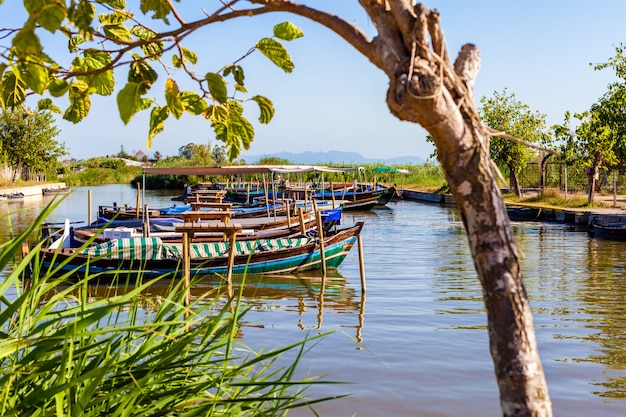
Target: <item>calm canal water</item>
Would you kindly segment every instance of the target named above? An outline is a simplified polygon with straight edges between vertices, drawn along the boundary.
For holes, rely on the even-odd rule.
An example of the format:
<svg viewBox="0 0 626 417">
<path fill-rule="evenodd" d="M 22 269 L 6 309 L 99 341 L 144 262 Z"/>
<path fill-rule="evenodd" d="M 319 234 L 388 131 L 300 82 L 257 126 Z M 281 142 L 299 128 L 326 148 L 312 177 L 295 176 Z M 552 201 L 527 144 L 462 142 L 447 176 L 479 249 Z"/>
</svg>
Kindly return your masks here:
<svg viewBox="0 0 626 417">
<path fill-rule="evenodd" d="M 364 219 L 363 241 L 367 282 L 367 296 L 361 296 L 357 250 L 353 250 L 327 285 L 324 297 L 320 300 L 318 279 L 297 279 L 271 278 L 245 286 L 244 299 L 253 308 L 247 315 L 242 342 L 256 350 L 286 345 L 312 335 L 329 332 L 301 360 L 298 377 L 323 375 L 325 380 L 348 382 L 340 385 L 315 386 L 307 392 L 312 396 L 352 394 L 348 397 L 314 406 L 321 416 L 369 416 L 480 417 L 501 415 L 488 342 L 482 297 L 460 219 L 455 209 L 404 201 L 390 204 L 388 209 L 344 214 L 344 224 Z M 626 288 L 625 243 L 599 240 L 560 224 L 514 223 L 514 230 L 521 251 L 525 283 L 533 310 L 539 348 L 551 394 L 555 416 L 594 417 L 626 415 Z M 94 213 L 99 204 L 135 205 L 136 190 L 124 185 L 91 187 Z M 34 197 L 19 203 L 0 203 L 0 214 L 22 210 L 10 217 L 13 229 L 19 230 L 32 221 L 47 199 Z M 87 220 L 87 188 L 76 188 L 49 220 Z M 171 206 L 170 197 L 148 192 L 149 207 Z M 1 216 L 0 240 L 7 239 L 8 217 Z M 310 410 L 294 410 L 289 416 L 312 416 Z"/>
</svg>

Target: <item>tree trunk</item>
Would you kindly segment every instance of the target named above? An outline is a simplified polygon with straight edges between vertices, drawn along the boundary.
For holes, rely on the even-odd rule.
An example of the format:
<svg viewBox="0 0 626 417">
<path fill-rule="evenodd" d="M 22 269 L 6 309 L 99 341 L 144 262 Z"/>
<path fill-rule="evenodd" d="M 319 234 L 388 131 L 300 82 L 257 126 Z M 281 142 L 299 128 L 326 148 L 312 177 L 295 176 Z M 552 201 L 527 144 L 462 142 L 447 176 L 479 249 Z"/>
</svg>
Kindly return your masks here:
<svg viewBox="0 0 626 417">
<path fill-rule="evenodd" d="M 369 13 L 376 25 L 387 22 L 390 16 L 371 3 L 385 4 L 395 18 L 395 25 L 377 26 L 379 33 L 397 34 L 401 39 L 379 39 L 390 50 L 378 49 L 383 68 L 391 80 L 387 100 L 391 112 L 400 119 L 419 123 L 429 132 L 435 143 L 438 157 L 455 200 L 460 209 L 467 234 L 470 248 L 482 287 L 488 322 L 490 348 L 500 393 L 501 408 L 503 416 L 552 416 L 551 403 L 536 343 L 531 310 L 523 283 L 517 252 L 506 210 L 493 170 L 493 163 L 490 159 L 487 134 L 474 106 L 473 81 L 478 71 L 480 56 L 475 45 L 464 45 L 454 65 L 449 61 L 437 11 L 428 10 L 420 4 L 411 8 L 409 0 L 365 1 L 360 4 L 369 4 Z"/>
<path fill-rule="evenodd" d="M 274 0 L 250 0 L 270 10 L 292 12 L 321 23 L 340 35 L 386 74 L 390 81 L 387 99 L 389 110 L 401 120 L 418 123 L 430 133 L 436 146 L 438 157 L 455 200 L 460 209 L 478 276 L 482 286 L 485 305 L 487 311 L 490 346 L 499 388 L 503 416 L 552 416 L 551 403 L 536 343 L 531 311 L 524 287 L 515 245 L 505 206 L 492 167 L 487 133 L 474 106 L 473 83 L 479 68 L 479 52 L 474 45 L 464 44 L 454 65 L 450 61 L 437 11 L 428 9 L 421 4 L 414 5 L 412 0 L 359 0 L 379 35 L 371 41 L 359 28 L 333 15 L 288 1 Z"/>
<path fill-rule="evenodd" d="M 511 190 L 517 197 L 521 197 L 522 195 L 521 189 L 519 185 L 519 181 L 517 173 L 515 167 L 509 166 L 510 184 L 510 188 Z"/>
<path fill-rule="evenodd" d="M 546 180 L 547 174 L 548 160 L 552 155 L 553 154 L 548 154 L 544 156 L 540 156 L 539 162 L 540 180 L 540 192 L 543 196 L 546 186 L 547 182 Z"/>
<path fill-rule="evenodd" d="M 589 178 L 588 197 L 588 204 L 592 207 L 594 202 L 595 190 L 596 182 L 598 174 L 598 168 L 595 164 L 591 167 L 590 172 Z"/>
</svg>

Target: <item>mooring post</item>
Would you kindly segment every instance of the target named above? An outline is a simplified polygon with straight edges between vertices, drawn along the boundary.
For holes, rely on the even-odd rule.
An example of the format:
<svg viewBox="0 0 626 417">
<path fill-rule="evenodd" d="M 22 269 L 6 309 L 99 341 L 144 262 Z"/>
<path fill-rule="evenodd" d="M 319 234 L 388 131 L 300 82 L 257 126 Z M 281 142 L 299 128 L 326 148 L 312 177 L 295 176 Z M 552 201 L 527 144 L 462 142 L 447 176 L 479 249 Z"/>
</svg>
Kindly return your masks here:
<svg viewBox="0 0 626 417">
<path fill-rule="evenodd" d="M 136 210 L 135 219 L 139 219 L 140 208 L 141 202 L 141 186 L 139 181 L 138 180 L 136 184 L 137 186 L 136 206 Z"/>
<path fill-rule="evenodd" d="M 321 214 L 317 209 L 315 202 L 314 201 L 314 206 L 317 225 L 319 240 L 320 238 L 320 253 L 322 272 L 322 286 L 326 285 L 325 284 L 325 280 L 327 273 L 327 269 L 325 259 L 325 250 L 324 239 L 323 226 Z"/>
<path fill-rule="evenodd" d="M 363 251 L 362 238 L 360 234 L 358 234 L 357 238 L 359 259 L 360 273 L 362 292 L 365 293 L 366 291 L 366 284 L 365 275 L 364 260 Z"/>
<path fill-rule="evenodd" d="M 227 281 L 229 284 L 232 283 L 232 271 L 234 263 L 234 259 L 236 248 L 236 232 L 232 231 L 229 236 L 229 242 L 230 246 L 229 251 L 228 268 L 227 277 Z"/>
<path fill-rule="evenodd" d="M 184 304 L 186 307 L 190 305 L 190 242 L 191 234 L 187 232 L 183 232 L 182 235 L 183 266 L 183 277 L 185 285 L 186 291 Z"/>
<path fill-rule="evenodd" d="M 88 214 L 87 225 L 89 225 L 91 224 L 92 214 L 92 196 L 91 189 L 89 189 L 88 192 Z"/>
</svg>

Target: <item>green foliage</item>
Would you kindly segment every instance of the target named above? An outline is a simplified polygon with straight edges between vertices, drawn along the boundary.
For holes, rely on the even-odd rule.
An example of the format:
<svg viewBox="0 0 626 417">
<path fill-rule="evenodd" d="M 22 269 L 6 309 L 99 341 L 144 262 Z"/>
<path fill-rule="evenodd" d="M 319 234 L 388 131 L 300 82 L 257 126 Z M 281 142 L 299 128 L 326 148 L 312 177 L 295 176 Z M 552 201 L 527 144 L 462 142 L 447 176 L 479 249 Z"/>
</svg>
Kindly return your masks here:
<svg viewBox="0 0 626 417">
<path fill-rule="evenodd" d="M 509 95 L 506 89 L 501 93 L 495 92 L 492 98 L 482 97 L 480 113 L 482 119 L 489 127 L 516 137 L 526 142 L 546 144 L 549 139 L 546 129 L 546 115 L 536 112 L 532 112 L 529 106 L 520 102 L 513 93 Z M 501 137 L 491 137 L 490 146 L 491 158 L 498 164 L 507 166 L 519 173 L 529 161 L 535 157 L 535 151 L 523 145 Z"/>
<path fill-rule="evenodd" d="M 118 184 L 128 184 L 139 175 L 141 175 L 141 167 L 124 166 L 122 169 L 102 168 L 87 168 L 75 173 L 64 175 L 64 182 L 70 186 L 89 185 Z"/>
<path fill-rule="evenodd" d="M 91 111 L 92 95 L 110 96 L 117 90 L 116 99 L 121 120 L 127 125 L 138 112 L 150 109 L 150 116 L 147 137 L 147 148 L 151 147 L 155 137 L 164 130 L 166 118 L 180 119 L 185 113 L 206 118 L 211 123 L 216 139 L 224 142 L 228 148 L 227 156 L 231 162 L 254 140 L 254 126 L 243 113 L 243 103 L 250 100 L 258 104 L 260 110 L 259 123 L 270 123 L 274 113 L 272 102 L 261 94 L 248 94 L 242 61 L 255 50 L 259 51 L 278 67 L 289 74 L 295 67 L 283 43 L 303 37 L 303 32 L 289 21 L 274 26 L 272 37 L 263 37 L 240 58 L 216 71 L 214 62 L 202 63 L 195 52 L 183 46 L 185 39 L 200 30 L 203 26 L 240 17 L 245 14 L 220 6 L 214 13 L 204 12 L 198 21 L 181 22 L 172 2 L 164 0 L 142 0 L 138 12 L 121 0 L 59 2 L 52 0 L 29 0 L 24 2 L 29 17 L 20 29 L 2 29 L 4 37 L 11 39 L 11 48 L 0 56 L 0 108 L 15 108 L 22 106 L 30 93 L 52 96 L 40 102 L 40 107 L 59 112 L 65 119 L 74 123 L 80 123 Z M 56 50 L 53 57 L 44 53 L 40 31 L 46 31 L 67 38 L 69 58 Z M 160 73 L 167 74 L 161 102 L 151 90 Z M 114 78 L 115 70 L 123 66 L 129 67 L 126 82 L 121 83 Z M 178 87 L 190 83 L 196 86 L 195 91 L 183 91 Z M 61 63 L 70 61 L 71 65 L 64 67 Z M 153 64 L 162 66 L 161 70 L 154 69 Z M 62 108 L 66 97 L 70 104 Z M 204 67 L 204 76 L 197 74 Z M 204 14 L 218 18 L 206 19 Z"/>
<path fill-rule="evenodd" d="M 107 277 L 87 275 L 75 283 L 66 277 L 52 278 L 54 272 L 41 268 L 38 253 L 44 242 L 39 238 L 30 254 L 10 267 L 10 262 L 17 258 L 22 245 L 59 203 L 54 201 L 28 229 L 15 238 L 0 245 L 0 268 L 9 274 L 0 284 L 0 362 L 3 371 L 0 375 L 0 415 L 128 416 L 191 415 L 283 416 L 290 408 L 305 407 L 330 398 L 312 400 L 304 397 L 304 390 L 313 383 L 312 379 L 292 380 L 300 358 L 307 351 L 306 345 L 321 335 L 269 351 L 254 352 L 238 341 L 237 337 L 245 312 L 238 304 L 237 299 L 224 297 L 222 291 L 210 291 L 194 298 L 189 306 L 185 301 L 188 291 L 182 279 L 169 284 L 159 301 L 143 295 L 159 281 L 129 283 L 120 270 Z M 95 297 L 90 293 L 102 279 L 113 280 L 108 295 Z M 288 351 L 295 351 L 295 360 L 279 368 L 277 361 Z M 31 279 L 24 278 L 28 268 L 32 268 Z"/>
<path fill-rule="evenodd" d="M 267 156 L 261 158 L 258 163 L 260 165 L 290 165 L 293 163 L 292 162 L 286 159 L 275 157 Z"/>
<path fill-rule="evenodd" d="M 55 139 L 59 132 L 49 111 L 32 110 L 19 108 L 9 111 L 4 111 L 0 117 L 0 149 L 3 155 L 3 162 L 14 170 L 13 182 L 16 180 L 22 169 L 27 169 L 37 172 L 55 172 L 60 163 L 59 159 L 67 153 L 63 144 L 58 143 Z"/>
</svg>

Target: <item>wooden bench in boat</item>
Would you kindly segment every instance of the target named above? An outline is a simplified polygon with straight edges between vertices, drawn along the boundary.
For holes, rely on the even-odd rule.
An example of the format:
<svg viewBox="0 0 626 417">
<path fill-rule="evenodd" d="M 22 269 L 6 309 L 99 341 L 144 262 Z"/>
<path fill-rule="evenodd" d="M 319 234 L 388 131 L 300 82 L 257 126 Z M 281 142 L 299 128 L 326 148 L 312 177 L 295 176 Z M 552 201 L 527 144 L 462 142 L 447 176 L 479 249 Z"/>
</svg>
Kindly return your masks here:
<svg viewBox="0 0 626 417">
<path fill-rule="evenodd" d="M 183 224 L 175 227 L 175 231 L 183 234 L 183 273 L 185 281 L 188 285 L 190 277 L 190 245 L 194 235 L 197 232 L 220 232 L 224 234 L 225 240 L 228 240 L 230 245 L 227 277 L 227 281 L 231 283 L 235 250 L 236 234 L 243 230 L 242 226 L 237 223 L 224 222 L 216 223 L 208 223 L 186 222 Z M 189 304 L 189 299 L 185 301 Z"/>
<path fill-rule="evenodd" d="M 226 210 L 217 210 L 213 211 L 201 210 L 193 210 L 189 211 L 181 212 L 180 217 L 186 222 L 196 222 L 199 220 L 218 220 L 224 223 L 229 223 L 231 218 L 237 213 Z"/>
<path fill-rule="evenodd" d="M 191 201 L 190 204 L 192 211 L 195 211 L 200 209 L 201 208 L 211 208 L 218 209 L 223 211 L 227 211 L 232 208 L 232 203 L 207 202 L 197 202 Z"/>
</svg>

